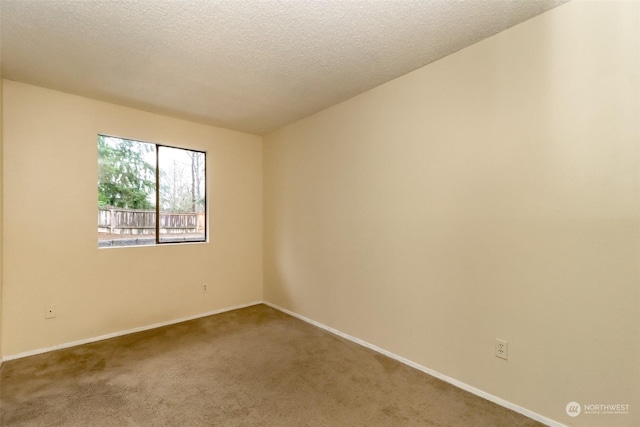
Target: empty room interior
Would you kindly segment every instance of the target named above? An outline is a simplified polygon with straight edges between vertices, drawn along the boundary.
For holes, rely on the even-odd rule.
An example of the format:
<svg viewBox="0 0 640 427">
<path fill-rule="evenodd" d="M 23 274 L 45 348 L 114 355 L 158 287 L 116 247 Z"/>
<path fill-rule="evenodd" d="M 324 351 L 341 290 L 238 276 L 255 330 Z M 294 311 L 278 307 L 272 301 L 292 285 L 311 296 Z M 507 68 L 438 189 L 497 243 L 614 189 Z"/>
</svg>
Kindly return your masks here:
<svg viewBox="0 0 640 427">
<path fill-rule="evenodd" d="M 0 424 L 10 426 L 214 425 L 622 426 L 640 426 L 640 2 L 572 0 L 356 1 L 72 1 L 0 0 Z"/>
</svg>

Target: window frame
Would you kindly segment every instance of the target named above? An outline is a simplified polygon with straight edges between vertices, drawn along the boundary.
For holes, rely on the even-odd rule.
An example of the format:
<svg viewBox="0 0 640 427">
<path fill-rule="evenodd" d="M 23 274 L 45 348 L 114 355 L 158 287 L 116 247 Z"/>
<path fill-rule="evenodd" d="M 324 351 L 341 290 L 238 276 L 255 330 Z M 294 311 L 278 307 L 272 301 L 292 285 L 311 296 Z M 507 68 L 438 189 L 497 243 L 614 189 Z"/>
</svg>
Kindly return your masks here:
<svg viewBox="0 0 640 427">
<path fill-rule="evenodd" d="M 175 146 L 138 139 L 129 138 L 103 133 L 97 133 L 95 138 L 103 137 L 112 138 L 153 145 L 155 149 L 155 214 L 156 219 L 155 224 L 154 243 L 134 245 L 112 245 L 100 247 L 98 244 L 98 249 L 113 248 L 120 248 L 143 247 L 166 245 L 175 245 L 195 243 L 209 243 L 209 216 L 207 174 L 207 151 L 200 150 Z M 179 241 L 161 241 L 160 226 L 160 152 L 160 147 L 173 149 L 202 154 L 204 156 L 203 163 L 203 172 L 204 192 L 203 196 L 204 218 L 204 227 L 202 239 L 198 239 Z M 97 170 L 100 172 L 100 165 Z M 98 160 L 100 159 L 98 154 Z"/>
</svg>

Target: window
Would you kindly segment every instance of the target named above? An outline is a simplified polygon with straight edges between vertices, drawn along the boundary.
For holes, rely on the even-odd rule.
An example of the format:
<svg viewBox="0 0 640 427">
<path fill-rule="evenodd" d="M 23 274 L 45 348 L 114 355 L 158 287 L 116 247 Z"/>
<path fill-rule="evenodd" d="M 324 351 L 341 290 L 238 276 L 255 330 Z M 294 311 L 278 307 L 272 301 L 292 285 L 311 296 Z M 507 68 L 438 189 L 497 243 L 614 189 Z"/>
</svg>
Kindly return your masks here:
<svg viewBox="0 0 640 427">
<path fill-rule="evenodd" d="M 153 245 L 163 243 L 206 242 L 206 154 L 203 152 L 102 135 L 98 135 L 98 247 Z"/>
</svg>

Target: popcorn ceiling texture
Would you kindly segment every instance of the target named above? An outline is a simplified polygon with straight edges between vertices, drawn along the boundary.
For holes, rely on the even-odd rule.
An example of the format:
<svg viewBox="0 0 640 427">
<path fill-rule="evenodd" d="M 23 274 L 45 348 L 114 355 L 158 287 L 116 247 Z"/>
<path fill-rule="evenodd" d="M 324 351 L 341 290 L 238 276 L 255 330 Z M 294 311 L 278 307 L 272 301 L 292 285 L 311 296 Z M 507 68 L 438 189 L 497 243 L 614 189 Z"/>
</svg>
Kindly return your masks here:
<svg viewBox="0 0 640 427">
<path fill-rule="evenodd" d="M 521 0 L 446 1 L 442 0 L 372 1 L 329 0 L 325 1 L 132 1 L 68 1 L 2 0 L 0 4 L 2 77 L 10 79 L 245 132 L 263 134 L 340 102 L 443 57 L 561 4 L 567 0 Z"/>
</svg>

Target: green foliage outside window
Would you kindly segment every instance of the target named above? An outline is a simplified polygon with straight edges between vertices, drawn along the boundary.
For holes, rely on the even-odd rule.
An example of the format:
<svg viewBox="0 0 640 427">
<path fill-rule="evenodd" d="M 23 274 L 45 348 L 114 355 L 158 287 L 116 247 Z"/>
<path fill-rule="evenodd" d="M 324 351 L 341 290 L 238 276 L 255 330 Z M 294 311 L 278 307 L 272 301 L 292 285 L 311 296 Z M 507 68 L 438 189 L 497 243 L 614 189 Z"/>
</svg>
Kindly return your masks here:
<svg viewBox="0 0 640 427">
<path fill-rule="evenodd" d="M 98 144 L 99 173 L 98 186 L 98 207 L 108 206 L 133 209 L 155 209 L 155 166 L 148 161 L 150 154 L 155 151 L 155 145 L 123 139 L 98 135 Z"/>
</svg>

